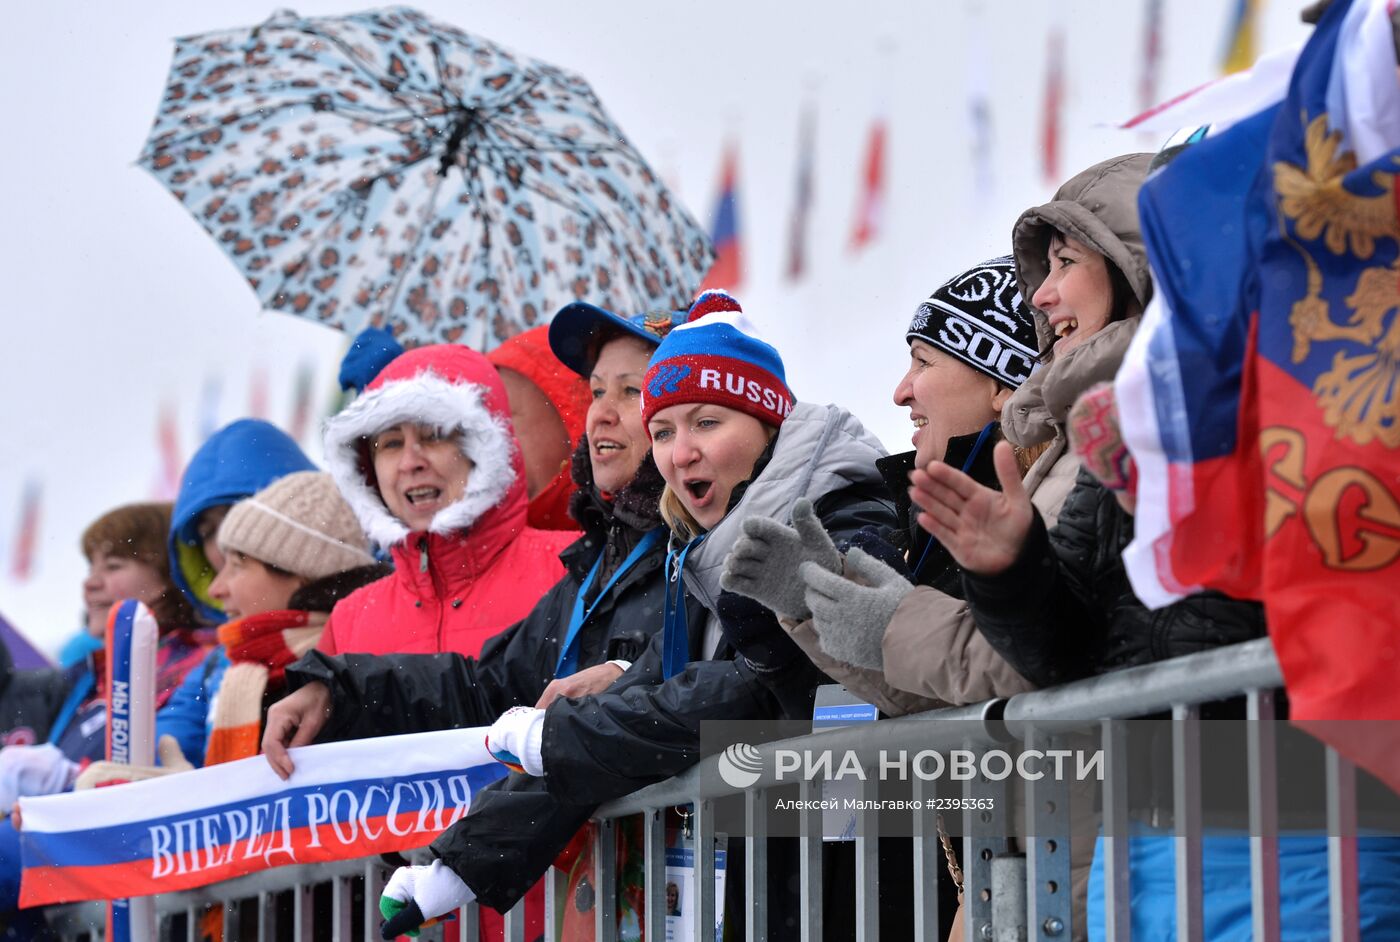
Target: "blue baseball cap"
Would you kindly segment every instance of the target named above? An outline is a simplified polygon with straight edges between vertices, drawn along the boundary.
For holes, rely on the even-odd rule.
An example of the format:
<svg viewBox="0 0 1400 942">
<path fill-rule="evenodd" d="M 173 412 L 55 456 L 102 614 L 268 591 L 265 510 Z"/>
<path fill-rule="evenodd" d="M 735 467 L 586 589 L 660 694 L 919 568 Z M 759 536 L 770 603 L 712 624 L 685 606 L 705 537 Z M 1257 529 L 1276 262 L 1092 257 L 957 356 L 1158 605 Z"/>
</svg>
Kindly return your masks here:
<svg viewBox="0 0 1400 942">
<path fill-rule="evenodd" d="M 642 314 L 624 317 L 586 302 L 573 302 L 561 309 L 551 321 L 548 334 L 549 345 L 555 356 L 568 368 L 585 379 L 589 377 L 597 357 L 600 338 L 612 334 L 633 336 L 653 347 L 657 347 L 673 328 L 685 322 L 688 315 L 687 310 Z"/>
</svg>

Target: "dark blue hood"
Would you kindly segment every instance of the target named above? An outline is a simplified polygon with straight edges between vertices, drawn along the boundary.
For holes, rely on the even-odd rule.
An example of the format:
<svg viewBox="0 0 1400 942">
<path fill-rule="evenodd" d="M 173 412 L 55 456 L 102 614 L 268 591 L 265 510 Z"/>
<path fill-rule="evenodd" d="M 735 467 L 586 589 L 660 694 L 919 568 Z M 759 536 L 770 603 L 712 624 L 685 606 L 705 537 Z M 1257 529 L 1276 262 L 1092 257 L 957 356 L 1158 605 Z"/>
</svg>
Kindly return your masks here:
<svg viewBox="0 0 1400 942">
<path fill-rule="evenodd" d="M 316 469 L 292 438 L 268 422 L 252 419 L 240 419 L 215 432 L 192 457 L 183 474 L 180 491 L 174 507 L 169 543 L 170 567 L 175 583 L 192 603 L 201 618 L 217 624 L 225 617 L 206 592 L 214 575 L 199 543 L 196 525 L 200 514 L 211 507 L 233 503 L 250 496 L 286 474 Z"/>
</svg>

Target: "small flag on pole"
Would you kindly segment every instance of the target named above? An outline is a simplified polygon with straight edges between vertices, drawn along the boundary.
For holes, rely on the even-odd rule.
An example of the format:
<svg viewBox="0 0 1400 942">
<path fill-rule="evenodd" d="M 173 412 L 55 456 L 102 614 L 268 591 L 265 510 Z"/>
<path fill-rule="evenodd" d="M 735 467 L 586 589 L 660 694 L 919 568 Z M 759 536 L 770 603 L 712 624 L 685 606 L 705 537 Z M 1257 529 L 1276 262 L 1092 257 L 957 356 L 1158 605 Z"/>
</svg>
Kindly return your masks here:
<svg viewBox="0 0 1400 942">
<path fill-rule="evenodd" d="M 968 104 L 969 135 L 975 190 L 979 202 L 985 205 L 991 201 L 995 191 L 994 157 L 994 123 L 988 66 L 990 47 L 980 7 L 974 7 L 974 17 L 968 36 L 969 47 Z"/>
<path fill-rule="evenodd" d="M 209 438 L 219 427 L 219 404 L 221 396 L 221 378 L 216 375 L 210 375 L 205 378 L 201 392 L 199 417 L 197 429 L 198 440 L 201 444 Z"/>
<path fill-rule="evenodd" d="M 288 428 L 289 434 L 295 441 L 300 442 L 304 440 L 310 421 L 312 409 L 312 398 L 314 379 L 314 363 L 309 360 L 303 360 L 299 365 L 295 384 L 293 409 Z"/>
<path fill-rule="evenodd" d="M 806 271 L 807 231 L 814 195 L 814 168 L 816 144 L 816 119 L 815 106 L 809 103 L 803 112 L 799 132 L 796 189 L 792 214 L 790 218 L 787 276 L 791 280 L 798 280 Z"/>
<path fill-rule="evenodd" d="M 160 464 L 152 496 L 157 500 L 173 500 L 179 491 L 183 463 L 180 451 L 175 408 L 167 401 L 161 406 L 158 417 L 157 435 Z"/>
<path fill-rule="evenodd" d="M 715 254 L 715 260 L 701 287 L 737 290 L 743 280 L 742 246 L 740 237 L 737 189 L 738 147 L 732 143 L 726 146 L 722 168 L 720 192 L 716 202 L 712 222 L 711 238 Z"/>
<path fill-rule="evenodd" d="M 859 251 L 878 237 L 883 217 L 885 180 L 886 122 L 879 116 L 872 125 L 868 141 L 861 182 L 861 191 L 851 236 L 851 251 Z"/>
<path fill-rule="evenodd" d="M 266 371 L 259 366 L 253 372 L 250 379 L 249 404 L 249 415 L 254 418 L 265 420 L 268 416 L 268 384 Z"/>
<path fill-rule="evenodd" d="M 1236 0 L 1226 45 L 1222 58 L 1221 69 L 1224 74 L 1230 74 L 1248 69 L 1253 65 L 1257 57 L 1258 37 L 1258 15 L 1262 0 Z"/>
<path fill-rule="evenodd" d="M 1162 57 L 1162 0 L 1147 0 L 1145 18 L 1142 63 L 1138 89 L 1139 109 L 1143 113 L 1158 104 L 1160 68 Z"/>
<path fill-rule="evenodd" d="M 42 487 L 38 480 L 32 479 L 26 482 L 21 501 L 20 522 L 15 538 L 10 568 L 11 575 L 15 581 L 22 582 L 27 581 L 35 570 L 41 510 Z"/>
<path fill-rule="evenodd" d="M 1064 95 L 1063 40 L 1062 30 L 1057 27 L 1051 32 L 1048 42 L 1047 66 L 1042 131 L 1042 167 L 1044 180 L 1052 185 L 1060 183 L 1061 115 Z"/>
</svg>

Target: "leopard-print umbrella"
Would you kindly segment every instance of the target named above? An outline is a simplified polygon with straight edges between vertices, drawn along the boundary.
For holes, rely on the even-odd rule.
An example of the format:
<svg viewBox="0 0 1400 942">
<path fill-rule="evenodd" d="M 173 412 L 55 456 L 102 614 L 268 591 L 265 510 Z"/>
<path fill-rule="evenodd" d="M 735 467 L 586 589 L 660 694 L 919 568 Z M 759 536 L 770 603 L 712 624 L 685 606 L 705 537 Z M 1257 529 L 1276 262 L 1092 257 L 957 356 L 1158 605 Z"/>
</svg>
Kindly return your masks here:
<svg viewBox="0 0 1400 942">
<path fill-rule="evenodd" d="M 446 341 L 488 349 L 517 332 L 548 320 L 564 304 L 580 299 L 626 314 L 686 307 L 714 257 L 709 240 L 618 128 L 584 79 L 401 7 L 338 17 L 301 18 L 283 10 L 259 26 L 178 39 L 162 104 L 139 162 L 171 191 L 225 250 L 266 307 L 306 317 L 354 333 L 367 325 L 388 326 L 405 346 Z"/>
</svg>

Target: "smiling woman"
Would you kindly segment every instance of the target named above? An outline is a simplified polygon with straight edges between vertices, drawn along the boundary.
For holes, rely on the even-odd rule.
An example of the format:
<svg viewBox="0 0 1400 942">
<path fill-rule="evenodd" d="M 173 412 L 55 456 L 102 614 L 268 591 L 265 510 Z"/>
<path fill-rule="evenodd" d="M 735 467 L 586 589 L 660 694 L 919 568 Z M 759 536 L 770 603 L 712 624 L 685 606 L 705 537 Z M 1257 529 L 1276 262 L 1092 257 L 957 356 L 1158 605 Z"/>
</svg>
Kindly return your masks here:
<svg viewBox="0 0 1400 942">
<path fill-rule="evenodd" d="M 459 345 L 437 345 L 414 349 L 393 360 L 350 406 L 327 424 L 325 445 L 328 467 L 371 542 L 392 551 L 396 572 L 352 595 L 335 607 L 319 646 L 322 650 L 373 653 L 478 653 L 486 640 L 523 617 L 564 572 L 557 556 L 577 535 L 570 531 L 541 531 L 527 526 L 525 470 L 511 424 L 507 395 L 497 370 L 480 354 Z"/>
</svg>

